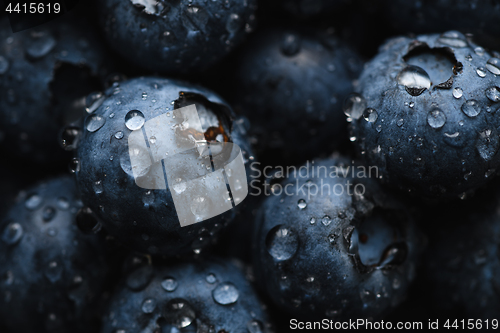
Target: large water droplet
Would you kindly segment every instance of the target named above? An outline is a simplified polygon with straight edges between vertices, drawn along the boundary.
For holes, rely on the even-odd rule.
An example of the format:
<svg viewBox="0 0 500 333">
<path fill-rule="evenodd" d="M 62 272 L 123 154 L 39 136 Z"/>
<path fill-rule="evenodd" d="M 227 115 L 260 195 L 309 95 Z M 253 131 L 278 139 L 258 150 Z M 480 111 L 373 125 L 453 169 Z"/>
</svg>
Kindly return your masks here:
<svg viewBox="0 0 500 333">
<path fill-rule="evenodd" d="M 2 239 L 6 244 L 11 245 L 18 243 L 20 241 L 24 234 L 22 226 L 18 223 L 9 223 L 5 228 L 3 231 L 2 235 Z"/>
<path fill-rule="evenodd" d="M 30 210 L 34 210 L 40 207 L 43 201 L 43 199 L 40 195 L 36 194 L 32 194 L 26 199 L 25 203 L 25 207 Z"/>
<path fill-rule="evenodd" d="M 368 108 L 364 110 L 363 114 L 363 118 L 367 121 L 372 123 L 376 121 L 378 117 L 378 114 L 376 110 L 372 108 Z"/>
<path fill-rule="evenodd" d="M 175 279 L 171 277 L 166 277 L 161 283 L 161 285 L 163 289 L 169 292 L 171 292 L 175 291 L 178 285 L 178 283 Z"/>
<path fill-rule="evenodd" d="M 359 119 L 362 115 L 364 111 L 366 108 L 367 103 L 365 99 L 360 95 L 356 93 L 352 93 L 354 94 L 349 95 L 344 102 L 343 106 L 343 110 L 346 116 L 347 116 L 353 119 Z"/>
<path fill-rule="evenodd" d="M 47 266 L 44 271 L 45 276 L 50 282 L 54 283 L 58 281 L 61 277 L 63 272 L 63 266 L 57 261 L 51 261 Z"/>
<path fill-rule="evenodd" d="M 86 120 L 86 126 L 85 124 L 86 129 L 90 132 L 95 132 L 101 128 L 103 127 L 106 122 L 105 118 L 101 116 L 96 114 L 91 114 L 93 115 L 88 116 Z"/>
<path fill-rule="evenodd" d="M 495 86 L 494 86 L 486 89 L 485 93 L 487 98 L 491 101 L 495 103 L 500 102 L 500 88 Z"/>
<path fill-rule="evenodd" d="M 480 132 L 477 139 L 476 143 L 476 147 L 479 154 L 483 160 L 488 161 L 492 159 L 497 152 L 499 147 L 500 140 L 499 140 L 497 131 L 493 127 Z"/>
<path fill-rule="evenodd" d="M 278 261 L 282 261 L 290 259 L 296 252 L 298 248 L 299 243 L 297 234 L 293 230 L 279 224 L 270 230 L 266 237 L 266 247 L 268 252 L 274 259 Z"/>
<path fill-rule="evenodd" d="M 212 292 L 213 298 L 218 304 L 225 305 L 232 304 L 236 302 L 239 298 L 239 294 L 238 290 L 233 284 L 228 282 L 226 282 L 219 284 Z"/>
<path fill-rule="evenodd" d="M 498 58 L 490 58 L 487 62 L 486 67 L 489 71 L 495 75 L 500 75 L 500 59 Z"/>
<path fill-rule="evenodd" d="M 2 56 L 0 56 L 0 75 L 2 75 L 6 73 L 8 71 L 9 67 L 9 61 L 5 58 Z"/>
<path fill-rule="evenodd" d="M 195 320 L 196 316 L 194 309 L 191 306 L 186 300 L 180 298 L 176 298 L 169 301 L 162 311 L 164 317 L 167 322 L 179 328 L 183 328 L 188 326 Z"/>
<path fill-rule="evenodd" d="M 157 304 L 156 300 L 153 298 L 148 298 L 144 300 L 142 304 L 142 309 L 143 313 L 149 314 L 153 312 L 156 308 L 156 304 Z"/>
<path fill-rule="evenodd" d="M 486 72 L 485 72 L 484 68 L 480 67 L 476 69 L 476 72 L 479 77 L 484 78 L 486 76 Z"/>
<path fill-rule="evenodd" d="M 446 115 L 442 111 L 438 109 L 434 109 L 428 113 L 427 120 L 428 123 L 432 128 L 437 129 L 443 127 L 446 122 Z"/>
<path fill-rule="evenodd" d="M 461 88 L 457 87 L 453 89 L 453 96 L 457 99 L 461 98 L 463 94 L 463 90 Z"/>
<path fill-rule="evenodd" d="M 145 119 L 145 118 L 142 112 L 137 110 L 133 110 L 128 112 L 125 118 L 125 124 L 128 129 L 132 130 L 136 130 L 140 129 L 144 125 Z"/>
<path fill-rule="evenodd" d="M 38 59 L 43 57 L 49 53 L 56 45 L 56 41 L 53 36 L 47 33 L 43 32 L 35 33 L 32 34 L 32 38 L 30 42 L 26 49 L 26 52 L 28 56 L 34 59 Z"/>
<path fill-rule="evenodd" d="M 151 280 L 153 276 L 153 267 L 149 266 L 144 266 L 137 269 L 128 276 L 126 282 L 127 286 L 132 290 L 137 291 L 141 290 L 147 287 Z"/>
<path fill-rule="evenodd" d="M 469 117 L 475 117 L 480 114 L 481 110 L 481 107 L 479 103 L 475 100 L 468 100 L 463 104 L 461 108 L 462 112 L 468 116 Z"/>
<path fill-rule="evenodd" d="M 286 34 L 283 39 L 281 46 L 281 50 L 284 55 L 288 56 L 292 56 L 298 53 L 300 49 L 300 39 L 297 35 L 293 34 Z"/>
<path fill-rule="evenodd" d="M 398 74 L 397 78 L 397 82 L 405 87 L 406 91 L 413 96 L 418 96 L 423 93 L 423 91 L 431 87 L 431 81 L 429 76 L 427 72 L 423 69 L 417 66 L 410 65 L 405 68 Z"/>
<path fill-rule="evenodd" d="M 446 45 L 459 48 L 467 47 L 468 45 L 467 41 L 464 35 L 461 33 L 457 31 L 449 31 L 444 33 L 439 37 L 438 42 L 439 42 Z"/>
</svg>

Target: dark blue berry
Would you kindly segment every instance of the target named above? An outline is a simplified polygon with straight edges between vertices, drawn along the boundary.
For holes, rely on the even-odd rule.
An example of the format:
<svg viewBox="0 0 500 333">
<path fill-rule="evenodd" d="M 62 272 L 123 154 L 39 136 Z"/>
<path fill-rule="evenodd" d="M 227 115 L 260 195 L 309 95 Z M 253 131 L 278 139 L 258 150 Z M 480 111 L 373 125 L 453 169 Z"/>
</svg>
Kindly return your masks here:
<svg viewBox="0 0 500 333">
<path fill-rule="evenodd" d="M 267 316 L 252 287 L 237 263 L 233 263 L 213 258 L 203 260 L 156 266 L 140 266 L 131 272 L 119 285 L 112 297 L 107 311 L 103 317 L 102 333 L 127 332 L 253 332 L 268 332 Z"/>
<path fill-rule="evenodd" d="M 99 235 L 91 234 L 86 235 L 78 228 L 76 220 L 81 217 L 82 204 L 79 198 L 74 180 L 69 177 L 61 177 L 47 181 L 20 193 L 16 200 L 0 224 L 0 321 L 14 332 L 87 332 L 95 328 L 96 321 L 91 310 L 103 289 L 108 268 L 104 260 L 104 247 Z"/>
<path fill-rule="evenodd" d="M 60 126 L 74 119 L 68 111 L 76 99 L 102 88 L 101 80 L 106 74 L 107 68 L 104 51 L 99 39 L 93 32 L 90 26 L 82 18 L 73 18 L 74 22 L 67 20 L 59 20 L 28 30 L 12 34 L 6 17 L 0 21 L 0 140 L 6 148 L 18 155 L 37 162 L 47 163 L 61 157 L 63 151 L 57 143 Z"/>
<path fill-rule="evenodd" d="M 500 125 L 497 114 L 500 104 L 500 82 L 497 76 L 500 72 L 500 60 L 497 53 L 490 53 L 472 42 L 459 32 L 451 31 L 438 35 L 425 35 L 414 38 L 395 38 L 388 41 L 381 47 L 378 55 L 367 64 L 359 80 L 358 95 L 353 95 L 346 100 L 345 110 L 352 127 L 351 140 L 355 142 L 367 164 L 378 166 L 384 183 L 423 197 L 440 200 L 456 197 L 464 198 L 479 187 L 485 184 L 495 175 L 500 163 L 498 130 Z"/>
<path fill-rule="evenodd" d="M 338 157 L 307 164 L 301 171 L 292 172 L 282 182 L 271 184 L 269 195 L 257 214 L 254 248 L 254 267 L 257 281 L 275 304 L 293 316 L 324 318 L 343 320 L 351 318 L 378 318 L 398 305 L 405 297 L 409 285 L 415 277 L 416 259 L 422 245 L 421 237 L 406 207 L 380 188 L 374 180 L 368 178 L 368 169 L 364 169 L 366 177 L 359 174 L 364 167 L 352 164 L 348 160 Z"/>
<path fill-rule="evenodd" d="M 321 153 L 329 152 L 346 138 L 346 127 L 341 108 L 342 102 L 353 87 L 352 82 L 358 75 L 361 69 L 361 64 L 357 55 L 350 50 L 334 37 L 316 31 L 274 30 L 265 30 L 254 37 L 241 52 L 237 73 L 238 84 L 234 102 L 238 109 L 252 121 L 252 134 L 255 135 L 260 153 L 265 153 L 274 163 L 301 162 L 305 159 L 314 157 Z"/>
<path fill-rule="evenodd" d="M 166 114 L 172 121 L 164 126 L 174 126 L 176 121 L 173 111 L 180 107 L 195 104 L 200 117 L 205 138 L 210 141 L 220 140 L 233 142 L 241 148 L 245 164 L 253 159 L 244 131 L 241 119 L 233 119 L 231 109 L 217 95 L 203 88 L 180 81 L 164 79 L 156 77 L 148 77 L 126 81 L 108 90 L 96 110 L 85 119 L 75 160 L 72 165 L 85 203 L 102 221 L 104 227 L 121 241 L 139 251 L 170 256 L 186 253 L 199 252 L 204 248 L 214 242 L 221 229 L 234 218 L 234 209 L 203 222 L 181 227 L 172 196 L 171 191 L 175 190 L 181 193 L 184 189 L 172 189 L 172 184 L 166 185 L 162 172 L 162 185 L 167 189 L 149 189 L 139 187 L 136 183 L 132 169 L 128 141 L 131 131 L 142 129 L 145 123 L 156 117 Z M 195 170 L 208 167 L 203 161 L 191 159 L 178 165 L 178 167 Z M 144 169 L 143 180 L 154 176 L 155 166 Z M 152 136 L 147 139 L 151 146 L 156 145 L 156 137 Z M 172 152 L 178 148 L 173 140 L 168 149 Z M 165 174 L 173 171 L 165 167 Z"/>
<path fill-rule="evenodd" d="M 256 1 L 231 0 L 223 2 L 182 0 L 173 2 L 169 1 L 143 1 L 135 0 L 127 1 L 108 0 L 98 2 L 105 34 L 112 47 L 125 58 L 139 66 L 156 72 L 185 73 L 203 70 L 209 67 L 222 58 L 236 45 L 244 39 L 245 34 L 251 30 L 255 20 L 254 13 L 256 6 Z"/>
</svg>

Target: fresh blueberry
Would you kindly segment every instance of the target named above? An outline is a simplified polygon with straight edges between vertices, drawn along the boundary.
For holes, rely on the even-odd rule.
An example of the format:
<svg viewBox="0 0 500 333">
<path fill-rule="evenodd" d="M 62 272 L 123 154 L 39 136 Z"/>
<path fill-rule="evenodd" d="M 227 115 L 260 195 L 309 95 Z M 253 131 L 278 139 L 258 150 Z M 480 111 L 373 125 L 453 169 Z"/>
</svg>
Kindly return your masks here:
<svg viewBox="0 0 500 333">
<path fill-rule="evenodd" d="M 140 266 L 127 275 L 119 285 L 112 297 L 107 311 L 103 317 L 102 333 L 127 332 L 234 332 L 268 332 L 268 318 L 252 287 L 237 264 L 213 258 L 159 266 L 144 265 Z"/>
<path fill-rule="evenodd" d="M 104 258 L 104 247 L 99 235 L 82 233 L 78 225 L 86 221 L 86 227 L 90 226 L 88 222 L 94 221 L 94 227 L 98 227 L 93 219 L 85 215 L 76 188 L 76 184 L 72 178 L 65 176 L 47 181 L 20 193 L 14 204 L 0 223 L 0 322 L 14 332 L 88 332 L 95 328 L 96 320 L 91 310 L 103 289 L 107 270 Z"/>
<path fill-rule="evenodd" d="M 459 0 L 434 0 L 418 1 L 392 0 L 386 2 L 387 4 L 385 11 L 387 15 L 387 21 L 390 22 L 399 33 L 415 33 L 420 34 L 451 30 L 458 30 L 464 33 L 469 33 L 473 34 L 475 39 L 479 40 L 481 44 L 496 49 L 500 48 L 500 43 L 498 39 L 500 32 L 500 27 L 497 23 L 500 12 L 500 4 L 496 1 L 479 1 Z"/>
<path fill-rule="evenodd" d="M 254 243 L 254 267 L 257 281 L 275 304 L 293 316 L 324 318 L 343 320 L 351 318 L 378 318 L 398 305 L 405 297 L 409 284 L 414 279 L 418 256 L 423 240 L 414 223 L 406 206 L 381 190 L 374 180 L 369 179 L 370 171 L 361 165 L 352 164 L 344 158 L 334 158 L 312 162 L 290 171 L 288 177 L 281 182 L 271 183 L 268 197 L 258 212 Z M 376 170 L 372 169 L 371 176 L 375 176 Z"/>
<path fill-rule="evenodd" d="M 8 149 L 25 158 L 41 163 L 47 163 L 61 157 L 63 151 L 57 143 L 59 129 L 68 119 L 67 108 L 76 99 L 102 87 L 100 79 L 106 74 L 104 50 L 89 25 L 80 19 L 73 22 L 69 19 L 56 21 L 28 30 L 13 34 L 7 18 L 2 18 L 0 25 L 0 141 Z"/>
<path fill-rule="evenodd" d="M 321 153 L 329 152 L 347 137 L 346 126 L 341 107 L 343 100 L 353 88 L 352 82 L 358 75 L 361 69 L 361 64 L 357 55 L 335 38 L 318 32 L 275 30 L 265 30 L 255 36 L 242 50 L 237 72 L 237 91 L 234 102 L 238 109 L 250 119 L 260 153 L 269 156 L 270 163 L 302 162 L 307 158 L 314 157 Z"/>
<path fill-rule="evenodd" d="M 106 0 L 98 4 L 106 37 L 113 48 L 125 58 L 141 67 L 157 72 L 180 73 L 191 73 L 208 68 L 227 54 L 232 48 L 243 40 L 246 33 L 252 30 L 255 18 L 256 1 L 231 0 L 222 2 L 218 1 L 202 1 L 182 0 L 178 1 Z"/>
<path fill-rule="evenodd" d="M 438 35 L 423 35 L 416 38 L 395 38 L 388 41 L 381 47 L 378 55 L 367 64 L 359 80 L 358 94 L 351 95 L 345 102 L 345 111 L 351 124 L 351 140 L 355 142 L 366 163 L 378 167 L 382 181 L 392 186 L 428 199 L 443 200 L 457 197 L 464 198 L 491 179 L 499 168 L 500 156 L 497 152 L 500 145 L 499 132 L 500 121 L 497 114 L 500 104 L 500 61 L 498 53 L 490 53 L 468 40 L 460 32 L 451 31 Z"/>
<path fill-rule="evenodd" d="M 87 116 L 79 141 L 77 153 L 72 165 L 85 204 L 102 219 L 103 226 L 113 235 L 136 250 L 143 252 L 173 256 L 185 253 L 199 253 L 201 249 L 214 242 L 221 229 L 234 218 L 234 209 L 205 221 L 181 227 L 171 193 L 174 189 L 179 194 L 186 190 L 185 186 L 164 183 L 171 171 L 167 165 L 163 171 L 163 159 L 157 163 L 132 166 L 128 142 L 130 133 L 134 130 L 144 129 L 145 123 L 161 115 L 166 115 L 170 121 L 165 125 L 168 129 L 180 126 L 174 114 L 174 110 L 189 105 L 196 105 L 205 139 L 209 141 L 233 142 L 241 148 L 244 161 L 247 165 L 253 160 L 248 141 L 244 133 L 246 127 L 244 119 L 233 119 L 231 109 L 215 94 L 203 88 L 185 82 L 154 77 L 148 77 L 126 81 L 108 90 L 93 113 Z M 175 155 L 178 141 L 164 142 L 152 135 L 147 140 L 150 147 L 166 150 L 165 159 Z M 202 174 L 209 165 L 202 160 L 188 159 L 176 166 Z M 134 171 L 139 179 L 161 179 L 161 186 L 156 189 L 141 188 L 135 182 Z M 190 209 L 198 211 L 204 206 L 197 207 L 198 201 L 194 200 Z M 200 197 L 200 200 L 215 204 L 210 197 Z M 138 147 L 134 152 L 141 154 L 145 150 Z M 154 178 L 156 171 L 160 174 L 159 178 Z"/>
<path fill-rule="evenodd" d="M 429 285 L 426 295 L 432 310 L 443 318 L 449 319 L 456 318 L 493 319 L 498 318 L 498 311 L 500 307 L 500 218 L 498 212 L 500 197 L 498 189 L 498 181 L 494 187 L 482 193 L 459 207 L 455 205 L 439 211 L 433 216 L 431 229 L 429 233 L 430 243 L 424 260 L 426 273 L 424 281 Z"/>
</svg>

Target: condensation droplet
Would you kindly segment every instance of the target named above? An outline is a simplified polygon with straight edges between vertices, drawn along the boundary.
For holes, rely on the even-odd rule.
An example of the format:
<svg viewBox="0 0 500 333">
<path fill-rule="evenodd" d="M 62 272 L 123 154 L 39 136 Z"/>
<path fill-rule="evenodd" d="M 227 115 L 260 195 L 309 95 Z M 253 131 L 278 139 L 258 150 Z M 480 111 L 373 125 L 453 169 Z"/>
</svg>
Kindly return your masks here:
<svg viewBox="0 0 500 333">
<path fill-rule="evenodd" d="M 157 304 L 156 300 L 153 298 L 148 298 L 144 300 L 142 304 L 142 309 L 143 313 L 149 314 L 153 312 L 156 308 L 156 304 Z"/>
<path fill-rule="evenodd" d="M 224 283 L 219 284 L 212 292 L 213 299 L 219 304 L 224 305 L 232 304 L 236 302 L 239 298 L 239 294 L 238 290 L 233 284 L 228 282 L 224 282 Z"/>
<path fill-rule="evenodd" d="M 43 198 L 37 194 L 32 194 L 26 199 L 25 203 L 25 207 L 30 210 L 34 210 L 39 208 L 41 205 L 43 201 Z"/>
<path fill-rule="evenodd" d="M 299 200 L 297 205 L 300 210 L 302 210 L 306 208 L 307 206 L 307 204 L 305 200 L 303 199 L 301 199 Z"/>
<path fill-rule="evenodd" d="M 297 234 L 291 229 L 281 225 L 278 225 L 270 230 L 266 237 L 266 247 L 268 252 L 275 260 L 280 261 L 284 261 L 290 259 L 296 252 L 298 248 L 299 243 Z"/>
<path fill-rule="evenodd" d="M 492 74 L 496 75 L 500 75 L 500 59 L 498 58 L 490 58 L 487 62 L 486 67 Z"/>
<path fill-rule="evenodd" d="M 467 47 L 468 45 L 467 41 L 464 35 L 461 33 L 457 31 L 448 31 L 444 33 L 439 37 L 438 41 L 443 44 L 454 47 L 459 48 Z"/>
<path fill-rule="evenodd" d="M 486 89 L 485 93 L 487 98 L 491 101 L 495 103 L 496 103 L 500 102 L 500 88 L 495 86 L 494 86 Z"/>
<path fill-rule="evenodd" d="M 376 121 L 378 117 L 378 114 L 376 110 L 372 108 L 367 108 L 363 113 L 363 118 L 367 121 L 372 123 Z"/>
<path fill-rule="evenodd" d="M 418 96 L 425 90 L 431 88 L 431 81 L 429 76 L 427 72 L 423 69 L 417 66 L 410 65 L 406 67 L 398 74 L 397 78 L 397 82 L 401 85 L 403 85 L 408 93 L 413 96 Z"/>
<path fill-rule="evenodd" d="M 437 129 L 443 127 L 446 122 L 446 115 L 442 111 L 438 109 L 434 109 L 428 113 L 427 120 L 428 123 L 432 128 Z"/>
<path fill-rule="evenodd" d="M 145 122 L 145 118 L 142 112 L 137 110 L 132 110 L 127 113 L 125 117 L 125 124 L 128 129 L 133 131 L 134 130 L 141 129 Z"/>
<path fill-rule="evenodd" d="M 86 126 L 85 124 L 86 129 L 90 132 L 95 132 L 101 128 L 103 127 L 106 122 L 105 118 L 101 116 L 96 114 L 91 114 L 93 115 L 88 116 L 86 120 Z"/>
<path fill-rule="evenodd" d="M 479 154 L 483 160 L 488 161 L 492 159 L 498 151 L 500 140 L 499 140 L 497 131 L 493 128 L 490 128 L 483 131 L 479 132 L 478 137 L 476 143 L 476 147 Z"/>
<path fill-rule="evenodd" d="M 479 77 L 484 78 L 486 76 L 486 72 L 485 72 L 484 68 L 480 67 L 476 69 L 476 72 Z"/>
<path fill-rule="evenodd" d="M 18 223 L 9 223 L 5 228 L 3 231 L 2 235 L 2 239 L 6 244 L 11 245 L 15 244 L 19 242 L 23 236 L 24 232 L 22 226 Z"/>
<path fill-rule="evenodd" d="M 457 99 L 461 98 L 463 94 L 463 90 L 461 88 L 457 87 L 453 89 L 453 96 Z"/>
<path fill-rule="evenodd" d="M 475 117 L 480 114 L 481 110 L 481 107 L 479 103 L 475 100 L 469 100 L 465 102 L 464 103 L 461 107 L 462 112 L 469 117 Z"/>
<path fill-rule="evenodd" d="M 169 292 L 172 292 L 176 290 L 178 285 L 178 283 L 175 279 L 171 277 L 166 277 L 161 283 L 162 288 L 165 290 Z"/>
</svg>

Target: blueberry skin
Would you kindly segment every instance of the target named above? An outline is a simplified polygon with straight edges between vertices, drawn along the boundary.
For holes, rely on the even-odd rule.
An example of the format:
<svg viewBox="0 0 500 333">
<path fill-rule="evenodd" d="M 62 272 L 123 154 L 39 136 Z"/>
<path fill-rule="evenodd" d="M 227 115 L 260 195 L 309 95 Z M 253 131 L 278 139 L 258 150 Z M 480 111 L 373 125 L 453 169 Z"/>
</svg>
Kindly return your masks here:
<svg viewBox="0 0 500 333">
<path fill-rule="evenodd" d="M 500 218 L 498 214 L 500 199 L 498 188 L 498 181 L 496 186 L 461 205 L 452 209 L 443 210 L 432 218 L 435 226 L 429 234 L 430 243 L 423 261 L 426 273 L 425 277 L 431 287 L 427 299 L 435 313 L 442 318 L 458 318 L 491 319 L 498 318 L 498 312 L 500 308 L 500 250 L 498 246 L 500 238 Z"/>
<path fill-rule="evenodd" d="M 169 73 L 193 73 L 206 69 L 224 57 L 235 46 L 242 42 L 246 33 L 252 30 L 255 17 L 256 1 L 231 0 L 223 2 L 182 0 L 174 2 L 158 1 L 156 5 L 151 1 L 146 2 L 137 0 L 126 1 L 114 0 L 98 1 L 102 24 L 106 36 L 111 46 L 122 56 L 129 61 L 143 68 L 156 72 Z"/>
<path fill-rule="evenodd" d="M 214 242 L 221 229 L 228 223 L 233 220 L 236 209 L 229 210 L 223 214 L 201 222 L 181 228 L 170 190 L 150 190 L 141 188 L 136 185 L 130 163 L 128 140 L 129 135 L 132 131 L 126 126 L 125 120 L 130 111 L 138 110 L 143 114 L 145 122 L 165 113 L 172 114 L 177 107 L 196 103 L 200 114 L 200 105 L 206 105 L 213 113 L 221 118 L 211 125 L 223 126 L 225 135 L 241 148 L 245 163 L 253 159 L 248 141 L 243 133 L 245 126 L 241 123 L 241 119 L 231 120 L 231 110 L 219 97 L 207 89 L 180 81 L 154 77 L 147 77 L 126 81 L 108 90 L 96 111 L 87 117 L 76 153 L 75 165 L 76 177 L 84 202 L 102 221 L 104 227 L 119 240 L 137 251 L 146 253 L 170 256 L 195 252 L 199 253 L 202 249 Z M 93 120 L 99 119 L 100 128 L 85 127 Z M 202 121 L 212 121 L 201 116 Z M 200 168 L 198 164 L 192 168 Z M 88 128 L 96 131 L 91 133 Z"/>
<path fill-rule="evenodd" d="M 481 45 L 496 49 L 500 47 L 498 36 L 500 33 L 500 28 L 497 22 L 500 12 L 500 4 L 496 1 L 483 1 L 473 2 L 466 0 L 433 0 L 415 1 L 393 0 L 387 1 L 386 10 L 387 19 L 397 31 L 397 33 L 401 34 L 410 32 L 418 34 L 431 33 L 456 29 L 464 33 L 472 33 Z"/>
<path fill-rule="evenodd" d="M 500 163 L 498 133 L 500 122 L 497 115 L 500 98 L 499 61 L 497 53 L 490 54 L 467 39 L 459 32 L 451 31 L 438 35 L 423 35 L 414 39 L 401 37 L 389 40 L 381 47 L 377 56 L 367 64 L 359 80 L 358 95 L 346 100 L 346 113 L 351 123 L 351 135 L 366 164 L 378 166 L 384 183 L 433 201 L 446 200 L 457 197 L 464 198 L 486 183 L 495 175 Z"/>
<path fill-rule="evenodd" d="M 255 292 L 242 271 L 240 263 L 221 260 L 215 257 L 210 257 L 202 260 L 155 266 L 146 265 L 138 268 L 126 275 L 113 294 L 103 319 L 102 333 L 121 332 L 169 332 L 176 329 L 182 332 L 268 332 L 268 322 L 267 315 Z"/>
<path fill-rule="evenodd" d="M 104 77 L 109 69 L 100 41 L 86 22 L 72 14 L 68 19 L 63 20 L 59 19 L 32 29 L 13 34 L 10 28 L 8 18 L 0 19 L 0 118 L 0 141 L 5 147 L 19 156 L 40 163 L 46 163 L 62 157 L 63 152 L 58 143 L 58 136 L 60 128 L 67 119 L 68 105 L 76 99 L 96 90 L 102 89 L 100 78 Z"/>
<path fill-rule="evenodd" d="M 315 157 L 321 153 L 329 153 L 346 138 L 346 124 L 341 108 L 343 99 L 353 90 L 352 82 L 361 72 L 361 63 L 357 55 L 335 38 L 318 31 L 308 31 L 268 29 L 259 33 L 242 48 L 235 80 L 239 82 L 234 100 L 235 108 L 250 119 L 252 126 L 252 133 L 257 139 L 257 148 L 262 149 L 259 153 L 268 155 L 279 163 L 286 161 L 302 163 L 305 159 Z"/>
<path fill-rule="evenodd" d="M 357 174 L 360 169 L 345 169 L 352 164 L 347 159 L 335 157 L 309 163 L 309 172 L 297 177 L 292 174 L 279 184 L 270 185 L 276 192 L 268 197 L 257 214 L 254 242 L 254 267 L 258 284 L 276 305 L 293 316 L 304 318 L 328 318 L 336 320 L 367 318 L 380 318 L 404 300 L 408 287 L 415 276 L 417 259 L 423 245 L 423 239 L 404 205 L 398 202 L 369 178 L 353 177 L 352 170 Z M 325 177 L 325 169 L 330 176 L 334 166 L 344 168 L 347 177 Z M 355 187 L 359 193 L 351 196 L 347 192 L 349 188 L 352 194 Z M 280 189 L 288 189 L 288 194 L 280 193 Z M 321 187 L 323 192 L 315 193 Z"/>
<path fill-rule="evenodd" d="M 0 224 L 0 296 L 0 321 L 14 332 L 87 332 L 96 328 L 91 309 L 103 289 L 108 267 L 104 260 L 104 249 L 102 240 L 99 235 L 83 233 L 77 226 L 78 213 L 83 205 L 79 198 L 74 180 L 68 175 L 46 181 L 20 193 L 16 200 Z"/>
</svg>

